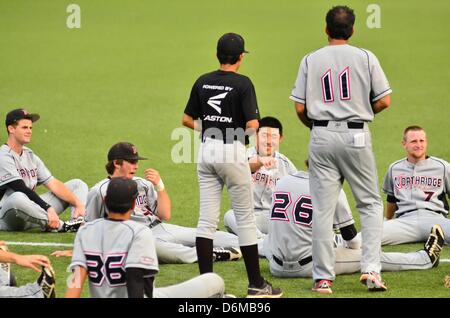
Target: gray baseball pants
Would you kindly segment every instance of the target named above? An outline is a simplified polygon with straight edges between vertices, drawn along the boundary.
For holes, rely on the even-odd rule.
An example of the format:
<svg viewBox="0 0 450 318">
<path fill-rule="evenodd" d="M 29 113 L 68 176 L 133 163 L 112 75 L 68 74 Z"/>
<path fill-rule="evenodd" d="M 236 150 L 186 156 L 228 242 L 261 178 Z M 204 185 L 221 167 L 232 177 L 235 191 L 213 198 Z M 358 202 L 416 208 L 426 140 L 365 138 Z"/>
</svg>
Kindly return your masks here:
<svg viewBox="0 0 450 318">
<path fill-rule="evenodd" d="M 253 193 L 250 168 L 246 156 L 246 149 L 244 145 L 237 141 L 230 144 L 224 144 L 222 140 L 207 139 L 201 145 L 199 149 L 198 164 L 197 168 L 200 192 L 200 212 L 197 230 L 197 236 L 209 239 L 213 239 L 220 219 L 220 207 L 223 188 L 226 184 L 232 207 L 234 211 L 237 223 L 237 227 L 236 232 L 239 238 L 239 246 L 248 246 L 257 244 L 257 231 L 253 209 Z"/>
<path fill-rule="evenodd" d="M 372 151 L 371 138 L 366 122 L 363 129 L 348 129 L 346 122 L 329 122 L 328 127 L 313 127 L 310 138 L 309 155 L 311 200 L 314 211 L 313 216 L 313 232 L 312 255 L 314 260 L 312 273 L 314 280 L 323 279 L 334 280 L 335 276 L 334 268 L 335 260 L 333 249 L 333 235 L 332 230 L 334 213 L 343 179 L 347 180 L 354 196 L 360 216 L 361 223 L 362 243 L 361 272 L 373 271 L 379 273 L 381 269 L 380 261 L 383 214 L 383 207 L 378 188 L 378 179 L 374 155 Z"/>
<path fill-rule="evenodd" d="M 415 211 L 409 212 L 404 214 L 398 218 L 393 219 L 383 222 L 383 230 L 382 245 L 394 245 L 417 242 L 425 242 L 428 238 L 431 228 L 436 224 L 441 225 L 445 235 L 445 240 L 446 244 L 450 245 L 450 220 L 441 214 L 428 210 L 420 209 Z"/>
<path fill-rule="evenodd" d="M 381 271 L 392 271 L 419 270 L 430 269 L 432 266 L 430 259 L 424 250 L 420 250 L 420 251 L 408 253 L 381 253 Z M 334 249 L 335 255 L 335 275 L 356 273 L 361 270 L 361 262 L 362 254 L 360 249 L 338 248 Z M 281 266 L 273 260 L 272 255 L 268 255 L 270 271 L 274 277 L 312 277 L 313 273 L 313 265 L 312 261 L 304 266 L 300 266 L 297 262 L 291 262 L 285 263 Z"/>
<path fill-rule="evenodd" d="M 162 223 L 152 228 L 153 236 L 154 234 L 157 255 L 160 263 L 176 264 L 179 263 L 193 263 L 197 262 L 197 254 L 195 246 L 196 236 L 196 228 L 185 227 L 173 224 Z M 239 247 L 238 237 L 236 235 L 221 231 L 214 232 L 214 239 L 213 241 L 214 247 Z"/>
<path fill-rule="evenodd" d="M 20 231 L 38 227 L 45 229 L 48 223 L 47 212 L 34 202 L 29 199 L 23 192 L 15 192 L 6 199 L 0 209 L 0 230 L 7 231 Z M 88 187 L 81 179 L 72 179 L 64 184 L 77 196 L 77 198 L 85 204 L 87 199 Z M 67 202 L 63 201 L 51 192 L 47 192 L 40 196 L 42 199 L 53 207 L 58 215 L 62 213 L 69 205 Z"/>
</svg>

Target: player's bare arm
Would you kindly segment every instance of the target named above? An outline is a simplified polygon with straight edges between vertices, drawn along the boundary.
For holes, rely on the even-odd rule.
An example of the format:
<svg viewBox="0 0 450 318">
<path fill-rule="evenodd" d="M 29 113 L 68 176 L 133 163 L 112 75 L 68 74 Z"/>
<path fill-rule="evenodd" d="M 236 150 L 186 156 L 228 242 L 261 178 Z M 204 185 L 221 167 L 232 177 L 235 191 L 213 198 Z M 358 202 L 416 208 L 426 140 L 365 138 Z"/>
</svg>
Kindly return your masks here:
<svg viewBox="0 0 450 318">
<path fill-rule="evenodd" d="M 390 95 L 386 95 L 372 104 L 372 108 L 375 114 L 376 114 L 382 111 L 390 106 L 391 98 L 390 100 Z"/>
<path fill-rule="evenodd" d="M 48 227 L 51 229 L 58 229 L 60 224 L 60 220 L 59 217 L 53 207 L 49 207 L 47 210 L 48 223 Z"/>
<path fill-rule="evenodd" d="M 300 102 L 295 102 L 295 107 L 297 115 L 300 120 L 306 127 L 311 128 L 312 128 L 312 121 L 308 118 L 306 109 L 305 104 L 299 103 Z"/>
<path fill-rule="evenodd" d="M 73 255 L 73 250 L 65 250 L 59 251 L 60 250 L 56 251 L 52 253 L 51 252 L 51 256 L 60 257 L 72 257 Z"/>
<path fill-rule="evenodd" d="M 182 123 L 182 125 L 197 131 L 201 131 L 202 129 L 202 127 L 201 120 L 195 120 L 190 116 L 186 114 L 183 114 Z"/>
<path fill-rule="evenodd" d="M 257 130 L 259 127 L 259 123 L 257 119 L 255 119 L 247 121 L 246 125 L 246 129 L 245 131 L 246 135 L 251 136 L 255 135 Z"/>
<path fill-rule="evenodd" d="M 49 259 L 45 256 L 41 255 L 20 255 L 6 251 L 0 250 L 0 262 L 5 263 L 13 263 L 18 265 L 22 267 L 30 268 L 37 272 L 41 272 L 39 267 L 42 266 L 49 267 L 50 263 Z"/>
<path fill-rule="evenodd" d="M 84 283 L 86 279 L 87 275 L 87 270 L 84 268 L 80 266 L 76 266 L 73 273 L 70 284 L 70 286 L 67 290 L 65 296 L 65 298 L 80 298 Z"/>
<path fill-rule="evenodd" d="M 161 178 L 158 171 L 148 168 L 144 172 L 145 179 L 149 181 L 154 185 L 158 195 L 157 202 L 157 213 L 159 218 L 163 221 L 168 221 L 171 216 L 171 202 L 169 196 L 162 183 Z"/>
<path fill-rule="evenodd" d="M 398 208 L 396 204 L 391 202 L 387 202 L 386 206 L 385 215 L 386 219 L 392 219 L 394 216 L 395 212 Z"/>
<path fill-rule="evenodd" d="M 74 217 L 76 218 L 81 216 L 85 216 L 86 213 L 84 204 L 59 180 L 54 178 L 44 185 L 59 198 L 69 203 L 75 209 L 74 213 Z"/>
</svg>

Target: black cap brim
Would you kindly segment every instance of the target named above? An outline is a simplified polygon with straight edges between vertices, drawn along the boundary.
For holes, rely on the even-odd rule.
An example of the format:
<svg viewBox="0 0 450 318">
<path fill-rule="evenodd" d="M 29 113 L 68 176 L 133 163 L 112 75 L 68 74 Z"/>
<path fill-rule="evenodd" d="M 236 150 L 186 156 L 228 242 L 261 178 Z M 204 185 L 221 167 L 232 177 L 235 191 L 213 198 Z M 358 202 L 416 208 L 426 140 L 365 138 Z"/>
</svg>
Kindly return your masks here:
<svg viewBox="0 0 450 318">
<path fill-rule="evenodd" d="M 24 119 L 29 119 L 33 122 L 35 122 L 39 120 L 40 119 L 40 115 L 36 114 L 29 114 L 25 116 Z"/>
</svg>

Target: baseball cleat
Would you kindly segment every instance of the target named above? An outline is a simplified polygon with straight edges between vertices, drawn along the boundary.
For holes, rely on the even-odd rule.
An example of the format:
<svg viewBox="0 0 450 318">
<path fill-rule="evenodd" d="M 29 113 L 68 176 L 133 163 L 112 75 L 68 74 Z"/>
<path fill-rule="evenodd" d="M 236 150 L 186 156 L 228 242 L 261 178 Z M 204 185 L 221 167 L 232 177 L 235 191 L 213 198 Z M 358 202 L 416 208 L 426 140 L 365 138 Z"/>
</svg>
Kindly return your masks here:
<svg viewBox="0 0 450 318">
<path fill-rule="evenodd" d="M 265 279 L 263 285 L 259 288 L 255 286 L 249 285 L 247 294 L 247 298 L 280 298 L 283 294 L 282 290 L 279 288 L 275 288 L 266 280 Z"/>
<path fill-rule="evenodd" d="M 37 284 L 41 287 L 44 297 L 45 298 L 54 298 L 56 297 L 55 292 L 55 274 L 52 268 L 50 267 L 48 268 L 43 266 L 41 274 L 37 280 Z"/>
<path fill-rule="evenodd" d="M 437 267 L 439 264 L 440 254 L 442 250 L 444 243 L 445 238 L 442 228 L 438 223 L 432 227 L 431 232 L 424 246 L 424 249 L 429 257 L 433 267 Z"/>
<path fill-rule="evenodd" d="M 233 247 L 222 247 L 218 248 L 213 248 L 213 261 L 235 261 L 239 260 L 242 256 L 240 249 Z"/>
<path fill-rule="evenodd" d="M 324 279 L 322 280 L 316 280 L 311 291 L 314 292 L 316 292 L 322 294 L 331 294 L 332 292 L 331 286 L 333 285 L 333 281 Z"/>
<path fill-rule="evenodd" d="M 81 225 L 82 225 L 86 222 L 84 217 L 79 217 L 76 219 L 72 219 L 64 222 L 64 223 L 60 231 L 58 232 L 77 232 Z"/>
<path fill-rule="evenodd" d="M 386 291 L 387 289 L 385 282 L 381 280 L 381 275 L 375 272 L 366 272 L 362 274 L 360 278 L 360 282 L 365 285 L 366 285 L 369 291 Z"/>
</svg>

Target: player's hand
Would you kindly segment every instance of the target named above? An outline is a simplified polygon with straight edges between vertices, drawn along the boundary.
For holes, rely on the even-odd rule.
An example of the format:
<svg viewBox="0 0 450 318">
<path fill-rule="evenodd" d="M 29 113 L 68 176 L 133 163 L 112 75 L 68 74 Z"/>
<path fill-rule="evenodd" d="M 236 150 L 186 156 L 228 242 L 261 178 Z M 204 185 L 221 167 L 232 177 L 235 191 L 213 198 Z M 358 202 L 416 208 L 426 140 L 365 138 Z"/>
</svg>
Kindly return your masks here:
<svg viewBox="0 0 450 318">
<path fill-rule="evenodd" d="M 153 185 L 157 185 L 161 179 L 159 172 L 154 169 L 149 168 L 144 171 L 144 175 L 146 180 L 150 181 Z"/>
<path fill-rule="evenodd" d="M 51 256 L 60 257 L 72 257 L 73 253 L 73 251 L 71 250 L 65 250 L 61 251 L 56 251 L 52 253 L 51 252 Z"/>
<path fill-rule="evenodd" d="M 73 216 L 74 220 L 75 219 L 79 217 L 84 217 L 86 215 L 86 211 L 84 203 L 79 205 L 74 207 Z"/>
<path fill-rule="evenodd" d="M 42 266 L 49 267 L 51 264 L 49 260 L 46 256 L 40 255 L 16 255 L 16 264 L 20 266 L 32 269 L 37 272 L 41 272 L 40 266 Z"/>
<path fill-rule="evenodd" d="M 4 241 L 0 241 L 0 246 L 6 246 L 6 242 Z"/>
<path fill-rule="evenodd" d="M 60 225 L 60 220 L 53 207 L 51 207 L 47 210 L 48 222 L 48 227 L 52 229 L 58 229 Z"/>
<path fill-rule="evenodd" d="M 275 168 L 277 165 L 277 161 L 274 157 L 268 156 L 260 156 L 259 155 L 258 160 L 265 168 L 269 170 Z"/>
</svg>

